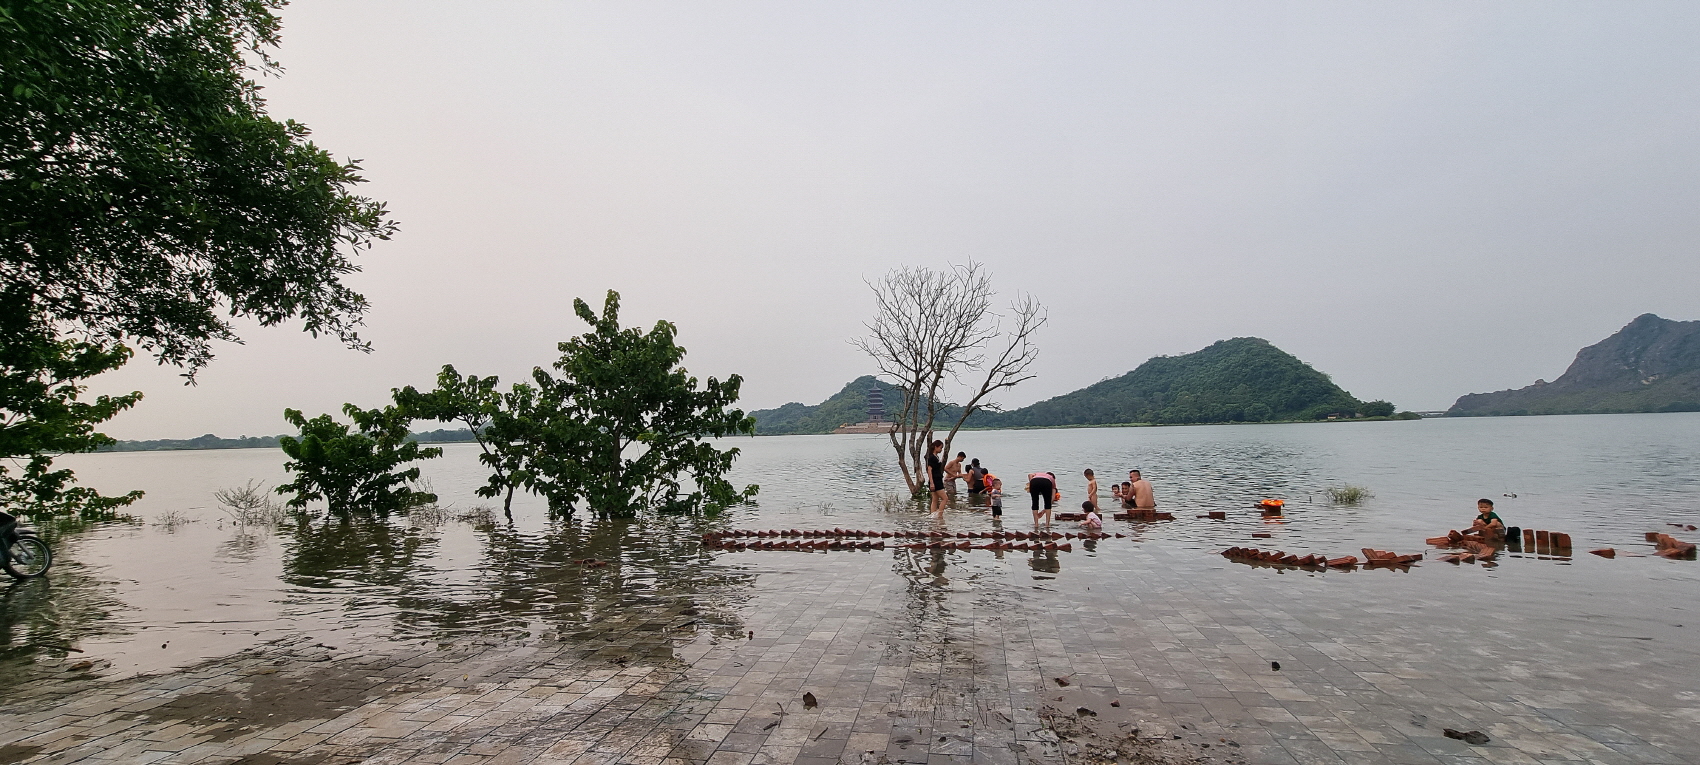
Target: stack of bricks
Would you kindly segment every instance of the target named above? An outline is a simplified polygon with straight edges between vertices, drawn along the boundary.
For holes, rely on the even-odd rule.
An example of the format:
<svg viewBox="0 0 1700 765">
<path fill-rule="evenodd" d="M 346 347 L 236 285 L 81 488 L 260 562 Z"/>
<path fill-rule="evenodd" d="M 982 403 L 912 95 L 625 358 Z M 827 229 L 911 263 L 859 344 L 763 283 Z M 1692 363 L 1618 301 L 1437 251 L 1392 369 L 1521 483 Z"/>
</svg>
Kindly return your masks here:
<svg viewBox="0 0 1700 765">
<path fill-rule="evenodd" d="M 1234 547 L 1223 551 L 1221 555 L 1233 560 L 1297 566 L 1326 566 L 1340 568 L 1348 568 L 1357 566 L 1358 560 L 1355 556 L 1346 556 L 1329 559 L 1324 556 L 1312 555 L 1299 556 L 1281 551 L 1262 551 L 1255 548 Z"/>
<path fill-rule="evenodd" d="M 1657 532 L 1647 532 L 1646 537 L 1647 541 L 1654 542 L 1656 546 L 1655 554 L 1664 557 L 1675 559 L 1687 559 L 1692 560 L 1696 558 L 1696 544 L 1684 542 L 1669 535 Z"/>
<path fill-rule="evenodd" d="M 1523 529 L 1522 538 L 1522 552 L 1533 552 L 1539 555 L 1550 555 L 1560 557 L 1567 557 L 1571 555 L 1572 547 L 1572 541 L 1569 534 L 1544 530 Z"/>
</svg>

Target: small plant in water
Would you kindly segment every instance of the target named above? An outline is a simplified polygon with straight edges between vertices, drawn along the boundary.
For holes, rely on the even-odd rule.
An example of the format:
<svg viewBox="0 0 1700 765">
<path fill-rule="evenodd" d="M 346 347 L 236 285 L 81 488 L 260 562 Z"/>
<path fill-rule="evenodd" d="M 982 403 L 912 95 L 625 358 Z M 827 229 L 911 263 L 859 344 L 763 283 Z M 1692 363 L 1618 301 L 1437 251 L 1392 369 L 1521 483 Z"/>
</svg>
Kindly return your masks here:
<svg viewBox="0 0 1700 765">
<path fill-rule="evenodd" d="M 450 510 L 434 503 L 413 508 L 408 513 L 408 518 L 410 525 L 416 528 L 436 529 L 447 523 L 450 517 Z"/>
<path fill-rule="evenodd" d="M 495 511 L 489 506 L 478 506 L 455 515 L 453 519 L 458 522 L 467 523 L 480 530 L 494 527 L 496 523 Z"/>
<path fill-rule="evenodd" d="M 174 532 L 181 526 L 195 521 L 179 511 L 172 510 L 162 513 L 154 518 L 153 525 L 164 528 L 168 532 Z"/>
<path fill-rule="evenodd" d="M 217 490 L 213 494 L 222 511 L 231 517 L 238 526 L 259 525 L 277 526 L 284 522 L 288 515 L 286 508 L 280 503 L 273 501 L 271 490 L 252 479 L 243 486 Z"/>
<path fill-rule="evenodd" d="M 874 505 L 877 510 L 888 513 L 913 509 L 914 501 L 896 492 L 887 491 L 881 494 L 874 501 Z"/>
<path fill-rule="evenodd" d="M 1350 485 L 1335 487 L 1324 488 L 1324 493 L 1331 503 L 1339 505 L 1357 505 L 1368 499 L 1373 498 L 1374 494 L 1366 487 Z"/>
</svg>

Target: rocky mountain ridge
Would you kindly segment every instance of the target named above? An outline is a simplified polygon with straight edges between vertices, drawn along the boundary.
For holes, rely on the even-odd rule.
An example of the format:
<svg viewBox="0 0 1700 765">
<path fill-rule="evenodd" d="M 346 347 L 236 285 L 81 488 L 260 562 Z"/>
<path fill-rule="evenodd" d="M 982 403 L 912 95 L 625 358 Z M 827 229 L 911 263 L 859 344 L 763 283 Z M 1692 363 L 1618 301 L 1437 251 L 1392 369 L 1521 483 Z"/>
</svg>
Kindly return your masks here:
<svg viewBox="0 0 1700 765">
<path fill-rule="evenodd" d="M 1650 313 L 1641 315 L 1605 340 L 1581 349 L 1567 370 L 1552 382 L 1541 380 L 1522 388 L 1461 396 L 1447 412 L 1448 416 L 1476 416 L 1687 411 L 1700 411 L 1700 321 L 1673 321 Z"/>
</svg>

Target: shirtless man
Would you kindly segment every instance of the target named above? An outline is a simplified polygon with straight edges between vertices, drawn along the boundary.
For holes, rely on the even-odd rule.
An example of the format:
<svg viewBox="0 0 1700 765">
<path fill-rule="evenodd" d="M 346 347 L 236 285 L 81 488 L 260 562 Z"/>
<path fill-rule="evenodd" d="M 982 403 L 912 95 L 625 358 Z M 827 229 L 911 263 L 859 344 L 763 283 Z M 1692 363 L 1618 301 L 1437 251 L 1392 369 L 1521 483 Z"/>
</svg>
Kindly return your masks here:
<svg viewBox="0 0 1700 765">
<path fill-rule="evenodd" d="M 1130 470 L 1129 475 L 1131 484 L 1132 506 L 1139 509 L 1151 510 L 1156 507 L 1152 485 L 1143 479 L 1139 470 Z"/>
<path fill-rule="evenodd" d="M 966 457 L 966 453 L 960 452 L 945 467 L 945 480 L 947 493 L 956 494 L 956 482 L 958 478 L 966 478 L 968 474 L 963 471 L 963 464 Z"/>
</svg>

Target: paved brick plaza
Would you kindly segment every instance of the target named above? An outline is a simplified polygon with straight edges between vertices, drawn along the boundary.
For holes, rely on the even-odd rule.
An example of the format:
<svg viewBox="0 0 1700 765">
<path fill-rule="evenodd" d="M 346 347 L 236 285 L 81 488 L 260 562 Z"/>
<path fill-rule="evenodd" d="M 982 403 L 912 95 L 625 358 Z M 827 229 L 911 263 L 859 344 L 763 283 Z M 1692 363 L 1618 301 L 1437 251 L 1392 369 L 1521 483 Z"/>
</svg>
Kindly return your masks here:
<svg viewBox="0 0 1700 765">
<path fill-rule="evenodd" d="M 1103 727 L 1143 742 L 1122 755 L 1166 762 L 1332 763 L 1700 763 L 1700 703 L 1691 649 L 1625 625 L 1622 643 L 1603 646 L 1600 630 L 1531 629 L 1514 618 L 1456 618 L 1480 600 L 1458 585 L 1474 572 L 1431 562 L 1412 571 L 1280 576 L 1228 563 L 1197 575 L 1197 554 L 1129 544 L 1107 555 L 968 552 L 745 553 L 726 560 L 757 575 L 756 586 L 713 603 L 613 611 L 576 633 L 399 652 L 275 644 L 176 673 L 109 682 L 62 669 L 10 687 L 0 708 L 0 761 L 167 763 L 969 763 L 1089 762 L 1103 755 L 1102 743 L 1054 732 L 1050 713 L 1094 706 Z M 1484 731 L 1493 740 L 1477 747 L 1441 735 L 1444 728 Z M 1342 595 L 1379 588 L 1407 594 L 1380 604 Z"/>
</svg>

